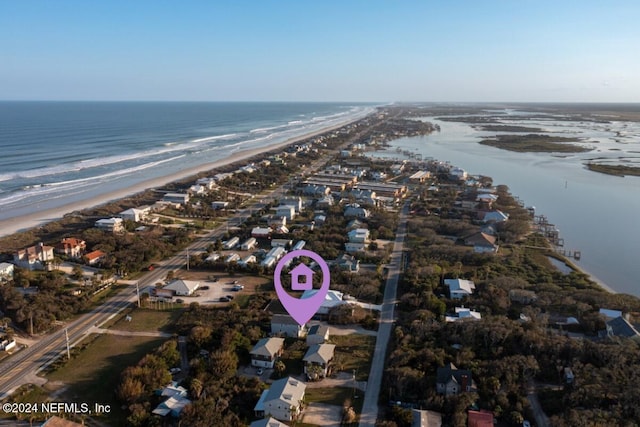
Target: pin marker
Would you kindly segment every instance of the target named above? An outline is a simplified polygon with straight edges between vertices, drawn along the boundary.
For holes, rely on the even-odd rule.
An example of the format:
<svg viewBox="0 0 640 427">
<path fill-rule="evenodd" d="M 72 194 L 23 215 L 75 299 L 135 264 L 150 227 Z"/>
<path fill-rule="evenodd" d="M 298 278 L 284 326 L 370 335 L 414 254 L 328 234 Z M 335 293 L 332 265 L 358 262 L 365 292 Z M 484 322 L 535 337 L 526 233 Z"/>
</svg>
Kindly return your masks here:
<svg viewBox="0 0 640 427">
<path fill-rule="evenodd" d="M 329 289 L 330 283 L 330 276 L 329 267 L 322 257 L 313 251 L 305 250 L 297 250 L 287 254 L 277 263 L 274 273 L 274 283 L 276 292 L 283 306 L 295 321 L 302 326 L 308 322 L 316 313 L 324 301 Z M 312 259 L 320 266 L 322 274 L 322 284 L 315 294 L 307 298 L 294 298 L 282 287 L 281 276 L 282 270 L 287 263 L 294 258 L 304 256 Z M 290 271 L 291 278 L 292 290 L 309 290 L 313 289 L 312 282 L 314 271 L 303 263 L 300 263 Z"/>
</svg>

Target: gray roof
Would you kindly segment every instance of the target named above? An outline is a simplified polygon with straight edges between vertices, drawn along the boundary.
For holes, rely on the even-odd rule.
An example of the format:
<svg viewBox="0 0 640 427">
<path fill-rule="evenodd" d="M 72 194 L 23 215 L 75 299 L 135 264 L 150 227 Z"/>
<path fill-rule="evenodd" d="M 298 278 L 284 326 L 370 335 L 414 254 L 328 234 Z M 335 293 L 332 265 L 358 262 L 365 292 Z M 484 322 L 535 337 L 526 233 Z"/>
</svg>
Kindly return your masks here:
<svg viewBox="0 0 640 427">
<path fill-rule="evenodd" d="M 256 421 L 255 421 L 250 424 L 250 427 L 288 427 L 287 425 L 271 417 L 260 420 Z"/>
<path fill-rule="evenodd" d="M 306 388 L 306 383 L 291 377 L 287 377 L 273 382 L 264 400 L 265 404 L 270 401 L 275 400 L 280 400 L 290 405 L 297 405 L 299 401 L 303 398 Z"/>
<path fill-rule="evenodd" d="M 284 345 L 284 338 L 277 338 L 264 338 L 258 341 L 258 342 L 253 348 L 250 353 L 252 355 L 256 355 L 272 357 L 277 354 Z"/>
<path fill-rule="evenodd" d="M 271 320 L 271 324 L 279 324 L 296 325 L 300 326 L 297 321 L 294 320 L 291 316 L 284 314 L 274 314 Z"/>
<path fill-rule="evenodd" d="M 640 333 L 636 330 L 634 326 L 630 324 L 627 320 L 622 317 L 618 317 L 607 322 L 607 331 L 610 335 L 629 338 L 636 337 L 640 336 Z"/>
<path fill-rule="evenodd" d="M 323 364 L 327 364 L 334 356 L 335 348 L 335 344 L 315 344 L 311 345 L 303 358 L 303 361 L 307 362 Z"/>
<path fill-rule="evenodd" d="M 329 331 L 329 330 L 328 326 L 324 325 L 314 325 L 312 326 L 311 326 L 308 332 L 308 336 L 313 335 L 317 335 L 326 336 Z"/>
<path fill-rule="evenodd" d="M 457 382 L 461 384 L 463 375 L 467 375 L 469 379 L 469 384 L 472 384 L 472 376 L 471 371 L 467 370 L 461 370 L 456 367 L 453 363 L 450 363 L 437 369 L 437 383 L 446 384 L 452 378 Z"/>
</svg>

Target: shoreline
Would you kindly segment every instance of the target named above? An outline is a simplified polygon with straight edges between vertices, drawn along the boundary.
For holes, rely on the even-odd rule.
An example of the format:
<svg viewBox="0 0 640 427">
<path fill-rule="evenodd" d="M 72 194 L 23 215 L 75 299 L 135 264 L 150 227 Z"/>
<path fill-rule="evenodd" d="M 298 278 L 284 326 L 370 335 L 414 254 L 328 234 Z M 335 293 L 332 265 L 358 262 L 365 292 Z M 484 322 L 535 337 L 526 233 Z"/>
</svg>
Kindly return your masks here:
<svg viewBox="0 0 640 427">
<path fill-rule="evenodd" d="M 26 231 L 63 218 L 67 214 L 75 211 L 97 207 L 158 187 L 184 180 L 190 177 L 194 177 L 199 173 L 211 171 L 217 168 L 248 159 L 258 155 L 283 148 L 304 140 L 338 129 L 344 126 L 355 122 L 367 116 L 365 115 L 326 128 L 290 138 L 284 141 L 260 148 L 242 150 L 221 159 L 192 168 L 173 173 L 165 176 L 151 179 L 117 190 L 112 191 L 82 200 L 65 204 L 61 206 L 36 212 L 32 214 L 19 216 L 0 221 L 0 237 L 5 237 L 17 233 Z"/>
</svg>

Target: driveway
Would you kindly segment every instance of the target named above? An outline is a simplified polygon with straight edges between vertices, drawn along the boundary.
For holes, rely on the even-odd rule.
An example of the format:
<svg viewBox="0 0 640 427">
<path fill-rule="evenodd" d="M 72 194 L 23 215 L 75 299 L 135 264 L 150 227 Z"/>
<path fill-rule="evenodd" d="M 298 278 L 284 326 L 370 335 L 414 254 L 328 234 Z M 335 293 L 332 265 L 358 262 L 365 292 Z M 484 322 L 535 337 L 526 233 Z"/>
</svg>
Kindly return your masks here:
<svg viewBox="0 0 640 427">
<path fill-rule="evenodd" d="M 342 409 L 340 406 L 312 402 L 310 402 L 304 412 L 303 423 L 326 427 L 339 427 L 342 419 Z"/>
</svg>

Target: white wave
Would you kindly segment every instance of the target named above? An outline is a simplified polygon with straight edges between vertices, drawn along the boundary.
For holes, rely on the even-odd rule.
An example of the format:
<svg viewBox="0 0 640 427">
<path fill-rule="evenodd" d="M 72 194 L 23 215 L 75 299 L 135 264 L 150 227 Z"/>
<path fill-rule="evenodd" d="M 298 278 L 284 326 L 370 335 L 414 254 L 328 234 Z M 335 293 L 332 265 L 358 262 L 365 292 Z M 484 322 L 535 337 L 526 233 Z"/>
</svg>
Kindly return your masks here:
<svg viewBox="0 0 640 427">
<path fill-rule="evenodd" d="M 237 136 L 236 132 L 231 134 L 220 135 L 216 136 L 208 137 L 197 139 L 192 140 L 191 142 L 195 143 L 206 142 L 221 139 L 228 139 Z"/>
<path fill-rule="evenodd" d="M 291 125 L 303 123 L 302 122 L 301 120 L 295 120 L 293 121 L 288 122 L 288 125 Z"/>
<path fill-rule="evenodd" d="M 277 126 L 261 128 L 258 128 L 254 129 L 249 132 L 250 134 L 257 133 L 263 133 L 272 130 L 280 129 L 281 128 L 289 126 L 287 125 L 279 125 Z"/>
</svg>

